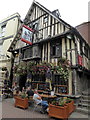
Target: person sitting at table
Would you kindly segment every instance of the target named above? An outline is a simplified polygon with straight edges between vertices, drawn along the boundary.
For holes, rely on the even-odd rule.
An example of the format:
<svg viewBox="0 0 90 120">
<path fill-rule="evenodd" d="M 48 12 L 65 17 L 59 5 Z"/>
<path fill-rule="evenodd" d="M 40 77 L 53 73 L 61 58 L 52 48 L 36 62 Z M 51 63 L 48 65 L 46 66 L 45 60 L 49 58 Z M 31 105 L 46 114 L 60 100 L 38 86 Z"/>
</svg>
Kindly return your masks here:
<svg viewBox="0 0 90 120">
<path fill-rule="evenodd" d="M 27 93 L 28 97 L 35 95 L 34 94 L 33 89 L 32 91 L 31 87 L 28 87 L 27 90 L 26 95 Z"/>
<path fill-rule="evenodd" d="M 48 104 L 47 101 L 43 101 L 37 90 L 34 90 L 34 93 L 33 98 L 36 104 L 41 105 L 42 105 L 43 109 L 44 110 L 40 112 L 44 113 L 47 112 L 48 108 Z"/>
<path fill-rule="evenodd" d="M 24 94 L 26 93 L 26 91 L 25 87 L 22 87 L 22 89 L 21 93 Z"/>
</svg>

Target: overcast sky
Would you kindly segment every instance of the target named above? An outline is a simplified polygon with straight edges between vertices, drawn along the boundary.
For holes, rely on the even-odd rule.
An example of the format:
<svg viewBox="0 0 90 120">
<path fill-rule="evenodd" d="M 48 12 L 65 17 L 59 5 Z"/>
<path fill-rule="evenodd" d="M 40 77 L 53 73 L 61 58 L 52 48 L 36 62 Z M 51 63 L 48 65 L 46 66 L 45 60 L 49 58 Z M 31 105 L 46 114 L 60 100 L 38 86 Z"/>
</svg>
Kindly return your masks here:
<svg viewBox="0 0 90 120">
<path fill-rule="evenodd" d="M 68 23 L 73 26 L 76 26 L 84 22 L 87 22 L 88 20 L 88 4 L 89 0 L 35 0 L 37 1 L 48 9 L 52 11 L 56 9 L 59 9 L 61 16 L 62 19 Z M 17 12 L 20 14 L 22 20 L 23 20 L 32 3 L 34 1 L 32 0 L 0 0 L 0 21 L 5 18 Z"/>
</svg>

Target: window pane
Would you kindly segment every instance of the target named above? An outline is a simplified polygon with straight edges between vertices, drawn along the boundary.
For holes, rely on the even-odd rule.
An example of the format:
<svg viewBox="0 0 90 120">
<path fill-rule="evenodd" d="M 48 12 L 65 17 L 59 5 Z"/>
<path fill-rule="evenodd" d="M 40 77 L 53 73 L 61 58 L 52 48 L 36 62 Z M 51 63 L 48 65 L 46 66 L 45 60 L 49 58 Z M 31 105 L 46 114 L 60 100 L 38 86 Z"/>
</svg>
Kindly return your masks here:
<svg viewBox="0 0 90 120">
<path fill-rule="evenodd" d="M 2 37 L 5 36 L 6 24 L 2 26 L 1 27 L 1 35 Z"/>
</svg>

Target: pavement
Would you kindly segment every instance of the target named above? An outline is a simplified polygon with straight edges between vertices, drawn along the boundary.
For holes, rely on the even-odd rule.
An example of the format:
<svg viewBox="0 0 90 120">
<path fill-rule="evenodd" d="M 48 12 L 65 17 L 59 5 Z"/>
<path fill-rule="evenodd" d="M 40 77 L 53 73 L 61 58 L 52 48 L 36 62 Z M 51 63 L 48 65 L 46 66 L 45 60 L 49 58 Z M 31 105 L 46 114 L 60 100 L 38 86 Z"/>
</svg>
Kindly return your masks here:
<svg viewBox="0 0 90 120">
<path fill-rule="evenodd" d="M 26 118 L 24 119 L 29 118 L 29 119 L 32 118 L 32 120 L 35 118 L 35 119 L 39 119 L 44 120 L 42 119 L 51 120 L 58 120 L 54 118 L 51 118 L 47 115 L 49 114 L 42 114 L 38 111 L 34 111 L 33 108 L 34 107 L 29 106 L 29 108 L 24 110 L 24 109 L 19 108 L 15 107 L 14 106 L 14 99 L 12 98 L 7 98 L 9 99 L 5 99 L 1 102 L 0 103 L 0 108 L 3 108 L 1 109 L 0 110 L 0 119 L 3 118 L 11 118 L 11 120 L 14 118 Z M 86 120 L 90 120 L 88 116 L 89 115 L 81 114 L 83 113 L 74 112 L 69 116 L 68 120 L 82 120 L 80 119 Z"/>
</svg>

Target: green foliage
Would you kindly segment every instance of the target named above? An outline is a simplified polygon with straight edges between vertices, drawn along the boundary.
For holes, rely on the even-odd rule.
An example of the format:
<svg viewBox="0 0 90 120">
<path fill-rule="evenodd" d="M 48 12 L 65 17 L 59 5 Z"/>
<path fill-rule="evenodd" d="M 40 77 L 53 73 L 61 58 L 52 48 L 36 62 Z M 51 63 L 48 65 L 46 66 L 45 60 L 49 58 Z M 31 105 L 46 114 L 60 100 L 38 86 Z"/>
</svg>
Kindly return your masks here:
<svg viewBox="0 0 90 120">
<path fill-rule="evenodd" d="M 18 75 L 23 75 L 27 73 L 27 72 L 31 72 L 33 75 L 36 74 L 40 74 L 41 75 L 46 74 L 46 73 L 48 69 L 53 73 L 56 74 L 54 73 L 60 74 L 61 79 L 66 80 L 68 80 L 69 74 L 68 64 L 68 60 L 67 60 L 64 58 L 59 58 L 58 62 L 58 66 L 56 66 L 52 63 L 43 62 L 38 64 L 37 64 L 34 62 L 30 61 L 26 63 L 27 62 L 21 62 L 17 65 L 14 66 L 14 73 L 16 73 Z"/>
<path fill-rule="evenodd" d="M 50 63 L 43 62 L 38 64 L 37 64 L 34 62 L 28 62 L 27 65 L 27 71 L 28 71 L 32 72 L 33 76 L 35 74 L 41 74 L 41 75 L 46 73 L 47 70 L 49 70 L 47 69 L 51 67 Z"/>
<path fill-rule="evenodd" d="M 26 94 L 22 94 L 21 97 L 22 99 L 27 98 L 27 95 Z"/>
<path fill-rule="evenodd" d="M 63 106 L 62 107 L 66 105 L 66 103 L 69 103 L 74 100 L 66 97 L 61 97 L 61 98 L 57 100 L 57 99 L 52 101 L 52 103 L 51 104 L 59 106 Z"/>
<path fill-rule="evenodd" d="M 66 103 L 71 103 L 69 102 L 73 101 L 73 99 L 67 98 L 66 101 Z"/>
<path fill-rule="evenodd" d="M 31 71 L 32 72 L 34 67 L 36 66 L 36 63 L 32 61 L 28 61 L 30 62 L 27 62 L 27 71 Z"/>
<path fill-rule="evenodd" d="M 26 91 L 22 91 L 20 95 L 20 96 L 22 99 L 27 98 L 28 98 L 28 95 L 24 92 Z"/>
<path fill-rule="evenodd" d="M 25 75 L 27 72 L 27 66 L 26 62 L 21 62 L 17 65 L 15 65 L 13 71 L 14 69 L 14 73 L 16 73 L 18 75 Z"/>
<path fill-rule="evenodd" d="M 7 67 L 2 67 L 2 71 L 6 71 L 7 69 Z"/>
<path fill-rule="evenodd" d="M 52 66 L 51 71 L 54 73 L 60 74 L 61 75 L 61 79 L 66 80 L 68 80 L 69 76 L 69 67 L 70 67 L 67 59 L 63 58 L 59 58 L 58 62 L 58 66 L 55 66 L 53 63 Z"/>
</svg>

